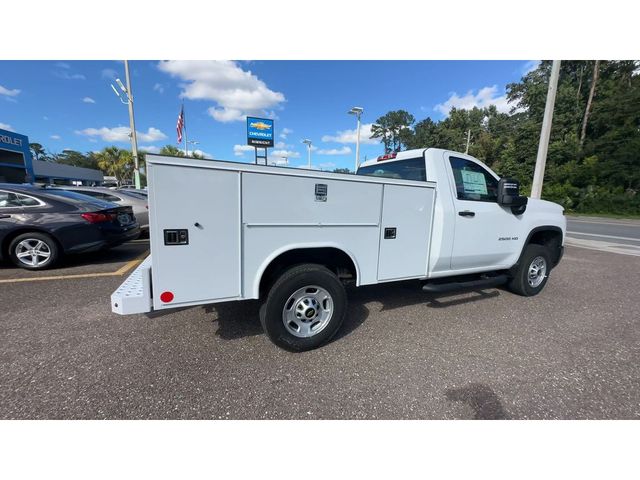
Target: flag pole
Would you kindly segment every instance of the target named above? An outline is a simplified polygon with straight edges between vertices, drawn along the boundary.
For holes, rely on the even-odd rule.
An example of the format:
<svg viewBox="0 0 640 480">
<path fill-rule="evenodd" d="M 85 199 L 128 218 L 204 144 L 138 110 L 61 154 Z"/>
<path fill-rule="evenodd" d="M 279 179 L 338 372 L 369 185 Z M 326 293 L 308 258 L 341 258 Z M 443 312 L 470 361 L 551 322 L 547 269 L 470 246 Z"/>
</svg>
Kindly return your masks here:
<svg viewBox="0 0 640 480">
<path fill-rule="evenodd" d="M 188 157 L 188 145 L 187 136 L 186 119 L 186 115 L 184 112 L 184 101 L 183 104 L 182 108 L 183 114 L 184 135 L 185 145 L 185 156 Z"/>
</svg>

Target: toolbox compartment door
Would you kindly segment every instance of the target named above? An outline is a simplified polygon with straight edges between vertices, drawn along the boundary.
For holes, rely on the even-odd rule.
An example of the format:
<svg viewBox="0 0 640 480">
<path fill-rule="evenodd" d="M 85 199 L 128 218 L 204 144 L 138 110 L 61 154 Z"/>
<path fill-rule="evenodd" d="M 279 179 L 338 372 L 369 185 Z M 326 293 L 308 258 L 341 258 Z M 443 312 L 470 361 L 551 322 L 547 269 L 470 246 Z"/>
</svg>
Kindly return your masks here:
<svg viewBox="0 0 640 480">
<path fill-rule="evenodd" d="M 153 254 L 152 281 L 154 309 L 168 308 L 182 305 L 205 303 L 240 297 L 240 172 L 155 163 L 149 165 L 150 183 L 150 235 Z M 163 301 L 162 292 L 171 292 L 163 298 L 171 301 Z"/>
<path fill-rule="evenodd" d="M 378 281 L 385 281 L 423 277 L 427 275 L 430 234 L 433 213 L 435 192 L 434 188 L 392 185 L 384 185 L 378 268 Z"/>
</svg>

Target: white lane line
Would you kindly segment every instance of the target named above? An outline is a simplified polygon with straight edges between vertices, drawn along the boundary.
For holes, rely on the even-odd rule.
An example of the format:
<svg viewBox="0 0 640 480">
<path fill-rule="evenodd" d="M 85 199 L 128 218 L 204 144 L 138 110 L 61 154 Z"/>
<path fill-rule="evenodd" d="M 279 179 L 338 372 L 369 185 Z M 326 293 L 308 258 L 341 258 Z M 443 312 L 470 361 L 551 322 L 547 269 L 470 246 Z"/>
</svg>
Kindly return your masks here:
<svg viewBox="0 0 640 480">
<path fill-rule="evenodd" d="M 624 240 L 628 240 L 633 241 L 640 242 L 640 238 L 638 238 L 618 236 L 599 234 L 579 232 L 573 231 L 569 231 L 565 232 L 568 234 L 572 234 L 584 236 L 589 236 L 605 238 Z"/>
<path fill-rule="evenodd" d="M 588 221 L 578 220 L 577 220 L 569 218 L 567 220 L 568 223 L 577 223 L 597 225 L 613 225 L 620 226 L 633 227 L 640 228 L 640 224 L 633 223 L 611 222 Z"/>
<path fill-rule="evenodd" d="M 565 244 L 569 246 L 601 251 L 611 253 L 635 256 L 640 256 L 640 246 L 618 244 L 614 243 L 591 240 L 579 239 L 572 237 L 567 237 L 565 243 Z"/>
</svg>

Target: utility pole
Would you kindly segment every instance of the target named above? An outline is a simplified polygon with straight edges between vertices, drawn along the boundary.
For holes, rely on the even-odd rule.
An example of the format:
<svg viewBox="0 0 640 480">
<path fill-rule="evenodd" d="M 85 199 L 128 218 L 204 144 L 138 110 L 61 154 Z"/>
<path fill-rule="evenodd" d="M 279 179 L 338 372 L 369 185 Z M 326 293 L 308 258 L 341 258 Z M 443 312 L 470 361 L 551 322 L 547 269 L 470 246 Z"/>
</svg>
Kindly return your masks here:
<svg viewBox="0 0 640 480">
<path fill-rule="evenodd" d="M 531 198 L 540 199 L 541 195 L 549 141 L 552 123 L 553 114 L 561 61 L 559 60 L 554 60 L 552 66 L 543 120 L 540 137 L 531 194 Z"/>
<path fill-rule="evenodd" d="M 124 60 L 125 66 L 126 86 L 128 101 L 128 105 L 130 121 L 131 134 L 130 134 L 133 158 L 134 162 L 134 173 L 135 189 L 141 189 L 140 178 L 139 163 L 137 147 L 137 137 L 135 127 L 134 115 L 133 98 L 130 79 L 128 60 Z"/>
<path fill-rule="evenodd" d="M 470 141 L 471 133 L 470 128 L 467 133 L 467 141 L 466 145 L 465 154 L 468 154 L 470 143 Z"/>
</svg>

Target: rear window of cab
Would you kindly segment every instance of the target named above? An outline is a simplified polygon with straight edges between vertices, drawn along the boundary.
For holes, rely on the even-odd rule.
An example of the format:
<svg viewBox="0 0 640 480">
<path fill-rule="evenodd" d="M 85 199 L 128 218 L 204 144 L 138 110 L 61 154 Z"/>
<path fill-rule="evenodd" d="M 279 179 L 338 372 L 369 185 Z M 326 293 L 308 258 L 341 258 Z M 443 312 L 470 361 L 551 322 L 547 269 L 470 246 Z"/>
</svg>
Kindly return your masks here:
<svg viewBox="0 0 640 480">
<path fill-rule="evenodd" d="M 420 157 L 418 158 L 410 159 L 386 162 L 385 161 L 359 168 L 356 175 L 361 175 L 397 179 L 420 181 L 426 181 L 426 170 L 424 158 Z"/>
</svg>

